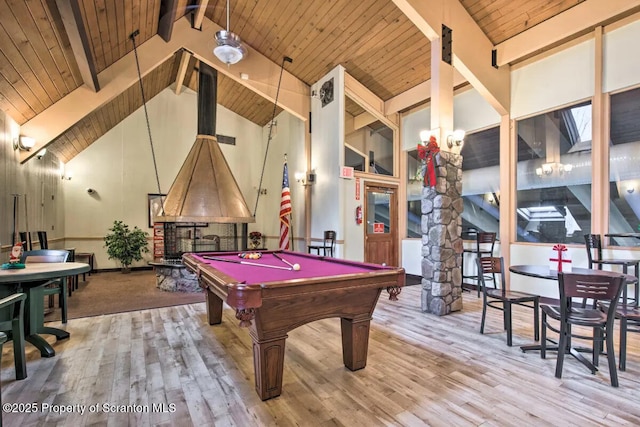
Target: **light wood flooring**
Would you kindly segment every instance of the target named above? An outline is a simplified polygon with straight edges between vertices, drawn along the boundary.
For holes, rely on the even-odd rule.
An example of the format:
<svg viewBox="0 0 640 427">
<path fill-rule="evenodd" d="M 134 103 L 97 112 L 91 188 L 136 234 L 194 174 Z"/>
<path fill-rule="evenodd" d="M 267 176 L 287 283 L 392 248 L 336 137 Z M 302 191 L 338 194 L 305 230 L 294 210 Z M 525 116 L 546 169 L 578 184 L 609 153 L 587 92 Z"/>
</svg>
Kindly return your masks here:
<svg viewBox="0 0 640 427">
<path fill-rule="evenodd" d="M 626 372 L 620 372 L 620 388 L 611 388 L 605 359 L 601 363 L 602 370 L 594 376 L 570 356 L 566 359 L 563 380 L 554 378 L 555 352 L 542 361 L 537 352 L 524 354 L 517 346 L 532 341 L 532 310 L 515 308 L 514 347 L 508 348 L 501 328 L 501 313 L 490 309 L 486 335 L 479 334 L 481 306 L 474 293 L 464 293 L 464 311 L 443 318 L 420 312 L 420 286 L 405 287 L 398 302 L 389 302 L 384 291 L 373 317 L 367 368 L 351 373 L 342 364 L 339 318 L 310 323 L 291 332 L 287 342 L 282 396 L 262 403 L 254 391 L 251 340 L 246 330 L 239 328 L 230 308 L 225 309 L 222 325 L 210 326 L 206 323 L 204 303 L 71 320 L 66 327 L 72 338 L 54 344 L 57 356 L 43 360 L 28 343 L 28 379 L 15 381 L 10 343 L 4 345 L 1 376 L 3 403 L 28 403 L 88 406 L 83 415 L 76 409 L 72 412 L 4 413 L 4 426 L 228 426 L 359 426 L 400 425 L 404 426 L 551 425 L 640 425 L 640 334 L 631 334 Z M 146 405 L 149 413 L 89 412 L 88 405 Z M 171 405 L 166 412 L 154 412 L 152 404 Z"/>
</svg>

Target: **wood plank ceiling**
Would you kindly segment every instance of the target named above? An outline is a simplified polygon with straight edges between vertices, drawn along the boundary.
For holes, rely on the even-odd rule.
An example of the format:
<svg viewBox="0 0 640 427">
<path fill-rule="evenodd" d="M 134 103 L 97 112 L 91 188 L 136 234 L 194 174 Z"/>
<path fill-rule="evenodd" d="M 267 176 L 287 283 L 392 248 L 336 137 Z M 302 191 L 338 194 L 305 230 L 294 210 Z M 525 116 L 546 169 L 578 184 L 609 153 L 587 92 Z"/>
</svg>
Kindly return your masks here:
<svg viewBox="0 0 640 427">
<path fill-rule="evenodd" d="M 390 0 L 335 0 L 319 1 L 291 0 L 231 0 L 229 29 L 239 35 L 242 40 L 278 65 L 285 55 L 294 59 L 286 67 L 289 72 L 307 84 L 313 84 L 338 64 L 343 65 L 350 74 L 384 101 L 430 79 L 430 42 Z M 0 107 L 21 126 L 83 84 L 83 82 L 55 0 L 0 0 L 0 89 Z M 134 48 L 129 36 L 136 28 L 141 32 L 135 41 L 139 45 L 157 34 L 162 6 L 176 4 L 176 21 L 195 9 L 193 0 L 70 0 L 78 2 L 96 71 L 103 71 Z M 585 0 L 461 0 L 462 4 L 495 45 Z M 48 148 L 67 162 L 141 105 L 138 84 L 87 116 L 56 139 Z M 261 126 L 268 124 L 274 105 L 249 89 L 220 75 L 218 103 Z M 148 100 L 175 80 L 179 54 L 144 78 Z M 226 28 L 226 0 L 209 0 L 204 16 Z M 196 91 L 193 58 L 184 83 Z"/>
</svg>

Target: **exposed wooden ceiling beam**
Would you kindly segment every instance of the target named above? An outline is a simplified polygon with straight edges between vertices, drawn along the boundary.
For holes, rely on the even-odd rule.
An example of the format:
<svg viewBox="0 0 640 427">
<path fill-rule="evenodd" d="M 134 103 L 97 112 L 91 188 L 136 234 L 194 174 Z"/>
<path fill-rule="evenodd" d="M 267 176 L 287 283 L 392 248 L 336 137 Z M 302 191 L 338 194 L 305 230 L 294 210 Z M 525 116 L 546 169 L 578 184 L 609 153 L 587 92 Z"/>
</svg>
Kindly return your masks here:
<svg viewBox="0 0 640 427">
<path fill-rule="evenodd" d="M 606 22 L 620 15 L 634 11 L 640 8 L 640 0 L 586 0 L 563 12 L 495 46 L 497 53 L 497 65 L 502 66 L 542 50 L 552 45 L 567 39 L 572 36 L 594 28 L 601 23 Z"/>
<path fill-rule="evenodd" d="M 175 90 L 176 96 L 180 94 L 184 81 L 186 74 L 188 65 L 191 57 L 191 53 L 184 49 L 181 54 L 180 62 L 178 70 L 176 77 L 175 86 Z"/>
<path fill-rule="evenodd" d="M 422 0 L 393 0 L 394 4 L 432 41 L 440 37 L 441 30 L 443 23 L 453 30 L 452 50 L 453 54 L 453 65 L 493 107 L 500 115 L 508 114 L 510 107 L 510 76 L 508 67 L 493 68 L 491 62 L 493 45 L 477 24 L 458 0 L 443 0 L 439 2 L 426 2 Z"/>
<path fill-rule="evenodd" d="M 97 76 L 95 64 L 91 52 L 89 40 L 87 32 L 83 22 L 78 0 L 56 0 L 56 4 L 71 45 L 72 50 L 84 83 L 95 92 L 101 90 Z"/>
<path fill-rule="evenodd" d="M 280 65 L 274 63 L 248 46 L 248 55 L 243 61 L 230 67 L 218 60 L 213 54 L 214 41 L 212 35 L 222 28 L 205 18 L 202 31 L 192 29 L 188 18 L 176 20 L 171 41 L 165 42 L 157 34 L 137 48 L 141 75 L 145 75 L 154 69 L 177 51 L 184 48 L 190 51 L 194 56 L 274 103 L 280 72 Z M 75 90 L 23 125 L 21 131 L 35 138 L 37 142 L 35 147 L 30 151 L 21 151 L 20 162 L 24 163 L 59 136 L 94 110 L 110 101 L 131 86 L 138 83 L 138 78 L 134 52 L 132 51 L 99 74 L 98 79 L 102 88 L 99 92 L 94 92 L 84 85 Z M 310 87 L 286 71 L 284 71 L 277 105 L 303 121 L 308 120 L 310 108 Z M 239 73 L 246 73 L 250 75 L 250 80 L 242 80 Z"/>
<path fill-rule="evenodd" d="M 384 102 L 366 87 L 356 80 L 355 78 L 345 71 L 344 74 L 344 85 L 345 95 L 350 98 L 371 114 L 378 120 L 382 121 L 387 126 L 394 130 L 398 130 L 399 126 L 399 118 L 396 114 L 388 115 L 384 115 Z"/>
<path fill-rule="evenodd" d="M 197 5 L 194 12 L 193 19 L 193 27 L 196 29 L 200 29 L 202 25 L 205 14 L 208 4 L 208 0 L 198 0 Z"/>
<path fill-rule="evenodd" d="M 178 0 L 161 0 L 160 11 L 158 26 L 158 30 L 157 34 L 165 41 L 170 41 L 171 39 L 174 23 L 176 19 Z"/>
<path fill-rule="evenodd" d="M 431 81 L 430 79 L 390 99 L 386 101 L 384 107 L 385 115 L 396 113 L 428 100 L 431 98 Z M 466 79 L 458 71 L 454 69 L 453 84 L 455 88 L 466 82 Z"/>
</svg>

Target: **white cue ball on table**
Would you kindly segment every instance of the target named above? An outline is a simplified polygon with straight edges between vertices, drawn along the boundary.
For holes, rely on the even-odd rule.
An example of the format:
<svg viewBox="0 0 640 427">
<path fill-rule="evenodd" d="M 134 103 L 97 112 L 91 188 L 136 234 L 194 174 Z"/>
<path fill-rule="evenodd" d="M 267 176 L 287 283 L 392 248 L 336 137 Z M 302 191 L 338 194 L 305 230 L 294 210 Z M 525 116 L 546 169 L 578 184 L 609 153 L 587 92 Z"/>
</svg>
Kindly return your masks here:
<svg viewBox="0 0 640 427">
<path fill-rule="evenodd" d="M 294 266 L 292 267 L 294 271 L 299 271 L 301 269 L 300 265 L 296 263 L 297 264 L 292 265 Z"/>
</svg>

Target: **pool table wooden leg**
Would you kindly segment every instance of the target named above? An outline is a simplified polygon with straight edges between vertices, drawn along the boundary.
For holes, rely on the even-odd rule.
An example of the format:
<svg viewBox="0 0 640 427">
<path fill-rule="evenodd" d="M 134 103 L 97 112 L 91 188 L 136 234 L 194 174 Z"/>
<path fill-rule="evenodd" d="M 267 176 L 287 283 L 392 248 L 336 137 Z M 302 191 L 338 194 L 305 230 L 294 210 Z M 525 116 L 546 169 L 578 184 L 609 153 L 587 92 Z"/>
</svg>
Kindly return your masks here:
<svg viewBox="0 0 640 427">
<path fill-rule="evenodd" d="M 220 324 L 222 320 L 223 303 L 222 299 L 208 289 L 205 289 L 206 296 L 207 318 L 210 325 Z"/>
<path fill-rule="evenodd" d="M 253 352 L 255 379 L 255 389 L 262 401 L 279 396 L 282 390 L 283 373 L 283 369 L 285 349 L 285 341 L 287 336 L 260 341 L 256 337 L 252 335 L 253 341 Z"/>
<path fill-rule="evenodd" d="M 371 318 L 363 319 L 351 319 L 341 318 L 342 339 L 343 353 L 343 361 L 346 367 L 353 371 L 365 368 L 367 360 L 368 342 Z"/>
</svg>

